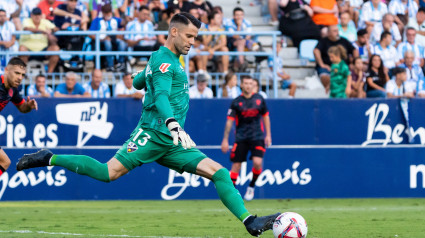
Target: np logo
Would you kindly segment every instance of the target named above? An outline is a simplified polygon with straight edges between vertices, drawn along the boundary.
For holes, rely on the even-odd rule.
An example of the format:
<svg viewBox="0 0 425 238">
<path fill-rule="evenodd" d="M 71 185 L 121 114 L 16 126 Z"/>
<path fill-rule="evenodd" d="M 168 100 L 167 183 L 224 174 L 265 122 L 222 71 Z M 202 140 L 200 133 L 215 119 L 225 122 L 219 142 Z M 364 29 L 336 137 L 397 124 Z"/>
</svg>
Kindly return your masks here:
<svg viewBox="0 0 425 238">
<path fill-rule="evenodd" d="M 74 103 L 58 104 L 56 107 L 56 117 L 58 122 L 64 124 L 78 126 L 78 132 L 77 147 L 81 147 L 85 145 L 88 140 L 93 136 L 95 136 L 104 139 L 108 139 L 114 126 L 111 122 L 107 122 L 108 108 L 108 103 L 103 103 L 102 107 L 100 102 L 85 102 L 83 103 Z"/>
<path fill-rule="evenodd" d="M 159 70 L 163 73 L 168 72 L 168 68 L 171 64 L 166 63 L 162 63 L 160 67 L 159 66 Z"/>
<path fill-rule="evenodd" d="M 138 147 L 135 143 L 131 142 L 130 142 L 127 147 L 127 153 L 130 153 L 135 151 L 139 148 Z"/>
</svg>

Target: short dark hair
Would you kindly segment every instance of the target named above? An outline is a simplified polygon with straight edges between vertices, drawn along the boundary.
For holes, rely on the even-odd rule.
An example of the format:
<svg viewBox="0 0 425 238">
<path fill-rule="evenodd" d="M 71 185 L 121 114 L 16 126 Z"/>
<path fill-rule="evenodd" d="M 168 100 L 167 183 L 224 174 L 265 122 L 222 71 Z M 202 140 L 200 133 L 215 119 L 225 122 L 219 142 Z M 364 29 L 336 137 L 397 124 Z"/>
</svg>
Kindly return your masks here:
<svg viewBox="0 0 425 238">
<path fill-rule="evenodd" d="M 216 10 L 214 11 L 210 14 L 208 16 L 208 20 L 210 23 L 213 18 L 214 20 L 215 15 L 219 15 L 222 14 L 218 11 Z"/>
<path fill-rule="evenodd" d="M 387 37 L 388 36 L 392 36 L 392 34 L 390 32 L 386 31 L 384 31 L 381 35 L 380 41 L 381 41 Z"/>
<path fill-rule="evenodd" d="M 172 18 L 170 22 L 170 30 L 176 24 L 183 24 L 187 26 L 188 25 L 191 23 L 197 27 L 199 29 L 201 26 L 201 22 L 192 15 L 188 13 L 184 12 L 176 14 L 172 17 Z"/>
<path fill-rule="evenodd" d="M 10 59 L 7 65 L 8 67 L 9 65 L 16 66 L 20 66 L 25 68 L 27 67 L 26 63 L 20 58 L 18 57 L 14 57 Z"/>
<path fill-rule="evenodd" d="M 0 12 L 5 12 L 6 14 L 6 10 L 2 9 L 0 9 Z"/>
<path fill-rule="evenodd" d="M 244 10 L 240 7 L 235 7 L 233 10 L 233 14 L 234 16 L 235 12 L 240 11 L 244 12 Z"/>
<path fill-rule="evenodd" d="M 145 5 L 143 5 L 139 7 L 139 12 L 143 11 L 141 10 L 146 10 L 150 11 L 148 7 Z"/>
<path fill-rule="evenodd" d="M 241 83 L 246 79 L 252 79 L 254 78 L 249 75 L 244 75 L 240 77 Z"/>
<path fill-rule="evenodd" d="M 35 78 L 36 81 L 38 78 L 46 78 L 46 76 L 42 74 L 38 74 Z"/>
<path fill-rule="evenodd" d="M 425 7 L 420 7 L 418 10 L 418 12 L 422 12 L 425 13 Z"/>
<path fill-rule="evenodd" d="M 406 69 L 401 67 L 395 67 L 393 70 L 393 74 L 396 75 L 400 74 L 401 73 L 405 73 L 406 71 Z"/>
<path fill-rule="evenodd" d="M 368 33 L 366 29 L 361 29 L 357 31 L 357 36 L 360 37 L 366 35 Z"/>
<path fill-rule="evenodd" d="M 101 7 L 101 12 L 105 14 L 106 13 L 110 13 L 112 12 L 112 8 L 111 4 L 106 4 Z"/>
</svg>

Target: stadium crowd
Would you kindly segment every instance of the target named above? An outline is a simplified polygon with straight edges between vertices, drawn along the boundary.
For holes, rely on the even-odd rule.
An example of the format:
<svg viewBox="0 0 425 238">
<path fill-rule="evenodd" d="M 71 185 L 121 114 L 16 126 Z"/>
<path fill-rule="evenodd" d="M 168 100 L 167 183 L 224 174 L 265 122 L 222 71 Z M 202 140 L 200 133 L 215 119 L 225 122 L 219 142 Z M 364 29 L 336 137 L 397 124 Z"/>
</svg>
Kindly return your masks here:
<svg viewBox="0 0 425 238">
<path fill-rule="evenodd" d="M 62 35 L 55 35 L 55 31 L 130 31 L 135 33 L 122 35 L 100 35 L 101 49 L 107 51 L 154 51 L 164 44 L 166 35 L 143 34 L 144 32 L 161 31 L 167 30 L 171 17 L 178 12 L 189 12 L 203 22 L 202 31 L 226 32 L 235 32 L 234 36 L 218 35 L 199 35 L 189 54 L 189 71 L 197 74 L 198 80 L 191 89 L 191 95 L 196 98 L 212 98 L 214 92 L 206 85 L 209 80 L 209 72 L 220 72 L 225 75 L 223 85 L 215 91 L 218 98 L 239 96 L 240 92 L 234 72 L 244 72 L 248 65 L 244 56 L 230 57 L 226 55 L 214 56 L 215 51 L 259 51 L 264 49 L 254 36 L 236 35 L 238 31 L 252 31 L 252 24 L 245 16 L 244 9 L 237 6 L 233 9 L 233 18 L 224 18 L 222 8 L 204 0 L 64 0 L 1 0 L 0 5 L 0 51 L 29 51 L 33 52 L 54 51 L 85 51 L 93 49 L 96 36 Z M 277 27 L 285 37 L 291 39 L 293 46 L 298 47 L 306 39 L 318 40 L 313 51 L 316 63 L 317 74 L 330 97 L 339 98 L 351 97 L 355 98 L 372 97 L 425 97 L 424 79 L 425 15 L 425 3 L 421 0 L 393 0 L 389 1 L 373 0 L 368 1 L 356 0 L 256 0 L 268 5 L 271 17 L 270 24 Z M 144 93 L 131 87 L 130 67 L 139 61 L 140 57 L 115 56 L 111 55 L 102 57 L 101 66 L 102 70 L 93 70 L 90 81 L 80 85 L 78 75 L 72 72 L 81 72 L 84 65 L 83 57 L 75 56 L 67 58 L 58 55 L 44 56 L 26 56 L 20 57 L 26 62 L 32 60 L 47 61 L 46 73 L 57 72 L 59 64 L 68 72 L 65 76 L 65 83 L 57 85 L 54 90 L 46 85 L 46 76 L 42 75 L 37 76 L 34 84 L 27 88 L 27 95 L 50 96 L 89 96 L 94 97 L 129 96 L 140 99 Z M 276 65 L 281 89 L 289 89 L 289 97 L 295 97 L 297 85 L 283 69 L 284 61 L 279 57 Z M 123 80 L 111 87 L 102 81 L 102 74 L 104 72 L 120 72 L 124 74 Z M 5 66 L 7 59 L 0 55 L 0 69 Z M 31 31 L 33 34 L 15 35 L 14 31 Z M 282 41 L 278 41 L 277 53 L 281 51 Z M 272 70 L 273 60 L 269 57 L 268 65 Z M 209 52 L 209 55 L 199 55 L 201 51 Z"/>
</svg>

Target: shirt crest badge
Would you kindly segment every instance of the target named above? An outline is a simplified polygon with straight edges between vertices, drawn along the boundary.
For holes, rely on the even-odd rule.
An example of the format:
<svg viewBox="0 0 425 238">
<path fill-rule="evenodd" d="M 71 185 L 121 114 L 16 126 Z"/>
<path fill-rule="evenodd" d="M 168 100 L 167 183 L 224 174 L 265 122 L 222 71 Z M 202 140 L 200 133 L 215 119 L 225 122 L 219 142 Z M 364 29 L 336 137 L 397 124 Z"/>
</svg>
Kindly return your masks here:
<svg viewBox="0 0 425 238">
<path fill-rule="evenodd" d="M 130 153 L 135 151 L 139 148 L 138 147 L 134 142 L 130 142 L 127 146 L 127 153 Z"/>
</svg>

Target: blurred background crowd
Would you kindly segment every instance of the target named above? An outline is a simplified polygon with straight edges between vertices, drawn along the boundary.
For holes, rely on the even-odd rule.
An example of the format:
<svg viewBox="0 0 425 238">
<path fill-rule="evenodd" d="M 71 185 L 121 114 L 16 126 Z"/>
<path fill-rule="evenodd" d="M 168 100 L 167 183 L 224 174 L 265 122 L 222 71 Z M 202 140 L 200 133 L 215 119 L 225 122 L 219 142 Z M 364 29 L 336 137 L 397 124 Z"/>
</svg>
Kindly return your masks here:
<svg viewBox="0 0 425 238">
<path fill-rule="evenodd" d="M 132 87 L 131 73 L 141 69 L 146 65 L 149 56 L 106 55 L 101 57 L 100 69 L 96 69 L 93 56 L 83 54 L 75 55 L 65 53 L 71 51 L 91 52 L 95 47 L 96 35 L 63 35 L 56 32 L 96 31 L 107 32 L 98 35 L 101 49 L 106 51 L 148 52 L 157 50 L 165 42 L 167 35 L 153 32 L 158 31 L 167 31 L 170 20 L 175 13 L 188 12 L 203 22 L 201 31 L 210 31 L 216 34 L 199 35 L 189 54 L 188 67 L 191 78 L 190 94 L 192 98 L 233 98 L 240 95 L 239 80 L 242 75 L 250 75 L 255 78 L 258 90 L 264 97 L 271 96 L 273 63 L 277 63 L 276 67 L 280 97 L 319 98 L 323 97 L 340 98 L 390 97 L 425 97 L 424 80 L 425 14 L 425 3 L 421 0 L 393 0 L 389 1 L 375 0 L 248 0 L 244 1 L 228 0 L 209 1 L 199 0 L 64 0 L 1 0 L 0 5 L 0 53 L 8 52 L 10 57 L 16 52 L 21 52 L 20 56 L 28 65 L 27 82 L 22 89 L 23 94 L 32 96 L 53 97 L 131 97 L 142 100 L 144 92 L 136 90 Z M 226 52 L 271 52 L 273 43 L 277 45 L 276 50 L 277 60 L 273 61 L 273 57 L 262 56 L 226 55 Z M 282 32 L 277 41 L 273 42 L 272 36 L 242 35 L 237 32 L 276 31 Z M 0 54 L 0 72 L 8 60 L 5 54 Z M 108 34 L 108 32 L 127 31 L 126 35 Z M 50 55 L 47 51 L 61 51 L 60 55 Z M 25 52 L 42 52 L 38 55 L 25 55 Z M 186 62 L 182 56 L 181 61 L 185 66 Z M 16 34 L 21 31 L 30 33 Z"/>
</svg>

